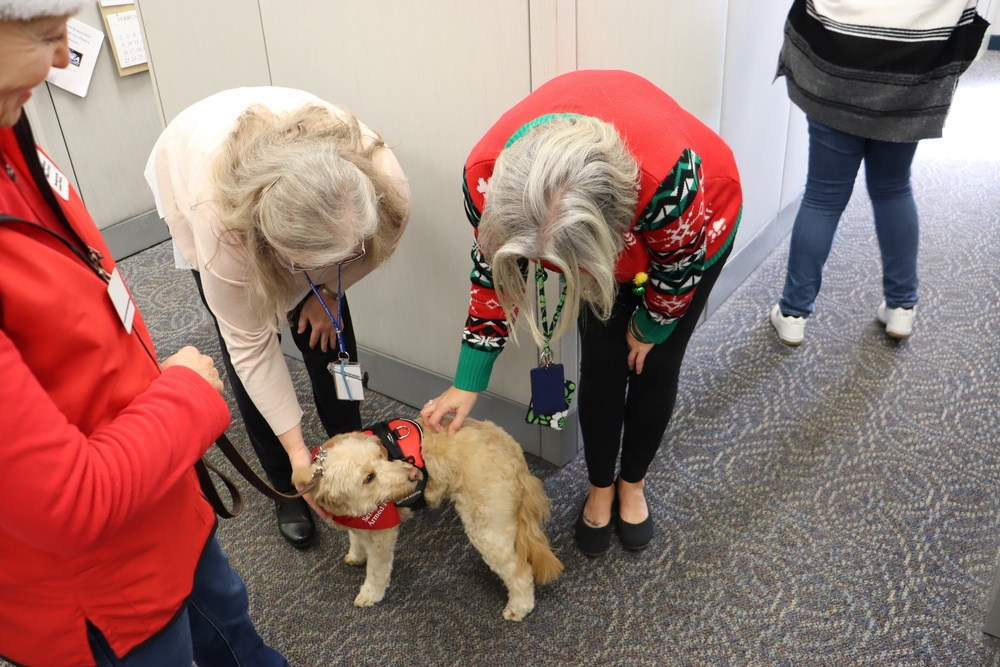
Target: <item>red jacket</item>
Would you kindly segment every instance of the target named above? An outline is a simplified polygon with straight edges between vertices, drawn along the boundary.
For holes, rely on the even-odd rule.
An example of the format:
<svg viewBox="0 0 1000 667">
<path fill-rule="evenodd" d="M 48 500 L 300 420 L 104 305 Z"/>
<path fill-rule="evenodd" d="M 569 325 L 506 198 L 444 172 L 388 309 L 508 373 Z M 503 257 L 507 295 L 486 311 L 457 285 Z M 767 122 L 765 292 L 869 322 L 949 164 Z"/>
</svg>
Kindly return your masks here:
<svg viewBox="0 0 1000 667">
<path fill-rule="evenodd" d="M 150 336 L 138 313 L 129 335 L 113 307 L 103 278 L 54 236 L 24 224 L 0 223 L 0 428 L 0 656 L 24 665 L 94 665 L 85 629 L 88 620 L 100 629 L 120 656 L 160 631 L 180 610 L 190 592 L 197 561 L 215 526 L 215 514 L 202 496 L 192 466 L 230 422 L 224 399 L 194 371 L 176 366 L 160 374 Z M 100 265 L 109 273 L 115 267 L 109 252 L 78 195 L 69 186 L 47 187 L 25 117 L 13 128 L 0 128 L 0 212 L 48 227 L 82 250 L 85 243 L 103 255 Z M 47 202 L 43 191 L 50 190 L 56 199 Z M 62 175 L 51 167 L 50 182 Z"/>
</svg>

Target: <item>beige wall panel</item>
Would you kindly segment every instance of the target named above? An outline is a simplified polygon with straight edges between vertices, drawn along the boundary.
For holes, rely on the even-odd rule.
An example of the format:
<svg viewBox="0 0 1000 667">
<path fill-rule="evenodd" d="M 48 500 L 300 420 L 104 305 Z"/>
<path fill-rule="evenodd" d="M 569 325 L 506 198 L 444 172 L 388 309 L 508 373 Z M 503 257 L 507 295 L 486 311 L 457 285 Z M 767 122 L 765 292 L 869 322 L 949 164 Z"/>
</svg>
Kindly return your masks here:
<svg viewBox="0 0 1000 667">
<path fill-rule="evenodd" d="M 977 9 L 980 14 L 992 24 L 987 31 L 984 41 L 988 46 L 989 39 L 991 35 L 1000 35 L 1000 0 L 980 0 Z"/>
<path fill-rule="evenodd" d="M 529 0 L 532 90 L 554 77 L 577 69 L 576 0 Z"/>
<path fill-rule="evenodd" d="M 781 200 L 780 204 L 782 208 L 793 202 L 804 191 L 808 162 L 808 128 L 805 115 L 798 107 L 790 104 L 790 108 L 783 175 Z"/>
<path fill-rule="evenodd" d="M 804 189 L 808 164 L 808 130 L 805 114 L 788 100 L 788 118 L 784 157 L 784 167 L 782 173 L 782 185 L 779 205 L 779 209 L 783 209 L 800 197 Z M 787 99 L 787 86 L 784 77 L 774 80 L 773 86 Z M 784 23 L 788 7 L 783 7 L 779 40 L 783 39 Z M 781 47 L 780 40 L 775 55 L 771 72 L 776 71 L 778 55 Z M 769 30 L 774 30 L 773 24 Z"/>
<path fill-rule="evenodd" d="M 774 83 L 774 73 L 783 38 L 783 25 L 788 8 L 784 2 L 761 3 L 757 0 L 729 0 L 729 11 L 723 84 L 724 91 L 720 133 L 734 151 L 741 176 L 744 193 L 744 212 L 734 251 L 738 252 L 774 218 L 782 204 L 782 190 L 785 167 L 785 146 L 789 131 L 790 103 L 786 94 L 783 79 Z"/>
<path fill-rule="evenodd" d="M 576 13 L 577 25 L 577 64 L 580 69 L 625 69 L 644 76 L 667 92 L 685 108 L 713 129 L 718 132 L 722 105 L 723 72 L 727 26 L 726 3 L 720 0 L 705 2 L 686 2 L 655 0 L 578 0 Z"/>
<path fill-rule="evenodd" d="M 383 135 L 409 177 L 414 200 L 411 222 L 398 251 L 388 264 L 351 289 L 349 296 L 359 343 L 375 351 L 451 378 L 454 373 L 468 300 L 472 230 L 464 216 L 461 184 L 462 168 L 471 148 L 496 118 L 530 91 L 528 4 L 522 1 L 425 1 L 399 0 L 380 2 L 312 0 L 291 4 L 275 0 L 261 0 L 260 4 L 273 84 L 304 89 L 355 112 L 364 122 Z M 528 371 L 536 358 L 533 349 L 508 347 L 497 366 L 489 390 L 522 403 L 526 400 Z"/>
<path fill-rule="evenodd" d="M 82 98 L 55 86 L 48 86 L 80 193 L 96 223 L 102 229 L 119 222 L 145 213 L 154 207 L 152 196 L 145 185 L 142 173 L 149 150 L 161 130 L 148 72 L 119 77 L 113 54 L 106 38 L 102 46 L 87 96 Z M 75 18 L 104 32 L 98 6 L 95 2 L 81 11 Z"/>
<path fill-rule="evenodd" d="M 171 120 L 187 106 L 218 91 L 241 86 L 269 85 L 269 75 L 258 3 L 241 0 L 136 0 L 151 62 L 155 63 L 155 87 L 165 124 Z"/>
</svg>

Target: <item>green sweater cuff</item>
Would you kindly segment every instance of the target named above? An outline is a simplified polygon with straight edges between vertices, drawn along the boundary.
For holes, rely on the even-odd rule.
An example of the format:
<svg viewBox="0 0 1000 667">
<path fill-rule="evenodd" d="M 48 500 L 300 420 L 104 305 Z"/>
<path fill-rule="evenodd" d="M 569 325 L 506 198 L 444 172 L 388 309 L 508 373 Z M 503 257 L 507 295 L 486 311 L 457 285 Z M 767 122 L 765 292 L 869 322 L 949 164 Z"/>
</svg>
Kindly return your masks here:
<svg viewBox="0 0 1000 667">
<path fill-rule="evenodd" d="M 499 349 L 494 352 L 480 350 L 463 343 L 461 347 L 459 359 L 453 386 L 463 390 L 475 392 L 484 391 L 488 386 L 494 364 L 500 353 Z"/>
<path fill-rule="evenodd" d="M 655 344 L 660 344 L 667 340 L 675 328 L 678 320 L 675 320 L 668 324 L 664 325 L 655 322 L 651 317 L 647 309 L 640 306 L 633 315 L 633 321 L 634 325 L 646 340 L 647 342 Z"/>
</svg>

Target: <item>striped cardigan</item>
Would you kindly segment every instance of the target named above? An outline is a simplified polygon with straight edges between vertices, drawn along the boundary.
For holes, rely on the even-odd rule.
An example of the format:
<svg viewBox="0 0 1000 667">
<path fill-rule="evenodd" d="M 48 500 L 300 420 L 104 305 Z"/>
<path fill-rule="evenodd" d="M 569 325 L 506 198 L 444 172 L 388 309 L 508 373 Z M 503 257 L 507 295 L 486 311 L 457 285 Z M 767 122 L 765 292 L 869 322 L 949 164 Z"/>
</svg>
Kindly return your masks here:
<svg viewBox="0 0 1000 667">
<path fill-rule="evenodd" d="M 776 76 L 785 76 L 790 99 L 814 120 L 853 135 L 888 141 L 907 142 L 941 136 L 959 76 L 968 68 L 977 53 L 989 23 L 976 13 L 976 0 L 886 0 L 878 3 L 867 0 L 795 0 L 788 16 Z"/>
</svg>

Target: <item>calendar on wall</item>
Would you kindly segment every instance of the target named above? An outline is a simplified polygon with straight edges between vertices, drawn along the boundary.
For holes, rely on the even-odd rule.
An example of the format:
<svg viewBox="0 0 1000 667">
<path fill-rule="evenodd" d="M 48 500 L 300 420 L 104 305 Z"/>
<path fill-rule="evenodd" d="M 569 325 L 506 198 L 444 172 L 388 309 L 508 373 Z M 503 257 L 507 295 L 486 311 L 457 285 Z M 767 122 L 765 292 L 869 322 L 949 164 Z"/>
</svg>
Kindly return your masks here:
<svg viewBox="0 0 1000 667">
<path fill-rule="evenodd" d="M 101 12 L 107 32 L 108 41 L 112 48 L 120 76 L 126 76 L 148 70 L 148 60 L 141 28 L 137 12 L 133 3 L 120 0 L 101 0 Z"/>
</svg>

